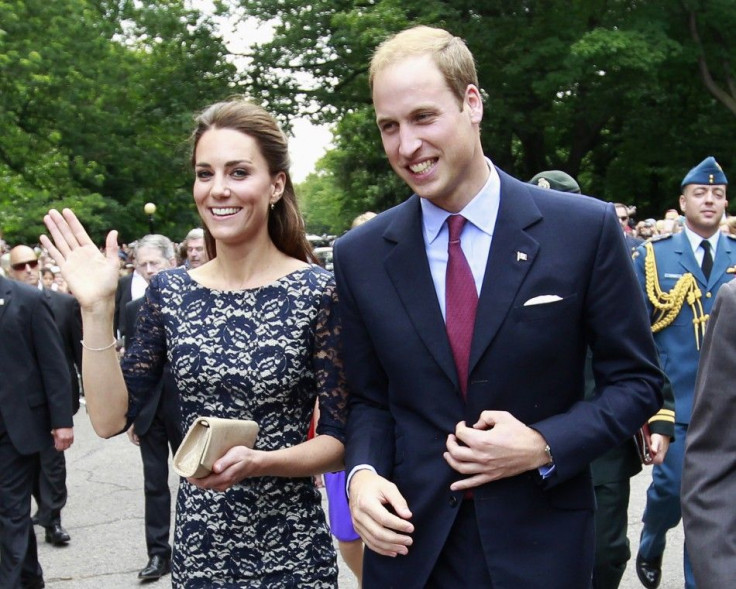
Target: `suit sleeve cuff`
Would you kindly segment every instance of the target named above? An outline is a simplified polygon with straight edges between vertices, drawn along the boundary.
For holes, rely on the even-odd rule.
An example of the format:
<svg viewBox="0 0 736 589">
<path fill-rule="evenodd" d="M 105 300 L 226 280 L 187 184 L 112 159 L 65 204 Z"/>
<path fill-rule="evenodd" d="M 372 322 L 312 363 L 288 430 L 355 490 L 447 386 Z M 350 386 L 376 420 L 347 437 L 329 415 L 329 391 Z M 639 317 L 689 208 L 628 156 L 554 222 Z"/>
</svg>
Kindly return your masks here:
<svg viewBox="0 0 736 589">
<path fill-rule="evenodd" d="M 375 473 L 377 472 L 375 468 L 370 465 L 366 464 L 361 464 L 354 467 L 350 472 L 347 477 L 346 482 L 346 494 L 349 499 L 349 493 L 350 483 L 355 473 L 361 470 L 369 470 Z"/>
</svg>

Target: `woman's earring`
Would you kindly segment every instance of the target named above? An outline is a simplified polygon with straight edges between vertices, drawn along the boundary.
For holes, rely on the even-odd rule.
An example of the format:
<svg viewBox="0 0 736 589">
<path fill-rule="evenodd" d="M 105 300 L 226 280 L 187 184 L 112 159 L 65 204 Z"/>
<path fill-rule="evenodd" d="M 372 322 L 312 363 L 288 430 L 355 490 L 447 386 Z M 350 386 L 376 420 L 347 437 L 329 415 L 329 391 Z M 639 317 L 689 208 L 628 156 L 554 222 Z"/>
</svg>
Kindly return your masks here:
<svg viewBox="0 0 736 589">
<path fill-rule="evenodd" d="M 270 204 L 270 208 L 272 212 L 273 211 L 275 207 L 275 202 L 271 202 Z"/>
</svg>

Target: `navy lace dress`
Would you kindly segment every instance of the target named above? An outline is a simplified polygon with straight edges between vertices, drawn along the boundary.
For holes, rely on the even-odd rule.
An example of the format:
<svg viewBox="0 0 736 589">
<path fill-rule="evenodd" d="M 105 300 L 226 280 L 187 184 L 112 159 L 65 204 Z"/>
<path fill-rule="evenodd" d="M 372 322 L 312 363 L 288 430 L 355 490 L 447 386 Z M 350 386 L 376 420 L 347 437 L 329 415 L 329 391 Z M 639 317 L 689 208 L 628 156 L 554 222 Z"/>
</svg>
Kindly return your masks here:
<svg viewBox="0 0 736 589">
<path fill-rule="evenodd" d="M 261 426 L 255 448 L 270 450 L 296 445 L 306 440 L 316 398 L 320 403 L 320 419 L 316 431 L 342 440 L 346 414 L 346 393 L 338 347 L 339 327 L 335 316 L 336 294 L 333 275 L 315 265 L 294 272 L 266 286 L 238 291 L 216 291 L 194 282 L 183 268 L 159 273 L 151 281 L 137 322 L 136 333 L 122 364 L 129 395 L 128 421 L 132 422 L 146 394 L 160 376 L 164 362 L 169 361 L 179 390 L 182 427 L 185 432 L 196 417 L 201 415 L 255 420 Z M 336 556 L 320 500 L 311 478 L 249 477 L 224 492 L 202 490 L 181 479 L 177 500 L 172 580 L 175 587 L 337 587 Z"/>
</svg>

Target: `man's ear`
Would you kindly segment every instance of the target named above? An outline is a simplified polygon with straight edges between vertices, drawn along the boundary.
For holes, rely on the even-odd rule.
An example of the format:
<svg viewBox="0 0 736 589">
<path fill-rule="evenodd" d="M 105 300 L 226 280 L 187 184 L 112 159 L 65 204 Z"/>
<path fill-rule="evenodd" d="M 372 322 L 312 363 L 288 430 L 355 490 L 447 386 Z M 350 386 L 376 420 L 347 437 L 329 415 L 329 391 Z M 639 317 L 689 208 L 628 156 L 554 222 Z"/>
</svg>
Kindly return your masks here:
<svg viewBox="0 0 736 589">
<path fill-rule="evenodd" d="M 469 84 L 466 89 L 464 99 L 464 108 L 467 108 L 471 118 L 471 122 L 479 125 L 482 120 L 483 112 L 483 103 L 480 91 L 475 85 Z"/>
</svg>

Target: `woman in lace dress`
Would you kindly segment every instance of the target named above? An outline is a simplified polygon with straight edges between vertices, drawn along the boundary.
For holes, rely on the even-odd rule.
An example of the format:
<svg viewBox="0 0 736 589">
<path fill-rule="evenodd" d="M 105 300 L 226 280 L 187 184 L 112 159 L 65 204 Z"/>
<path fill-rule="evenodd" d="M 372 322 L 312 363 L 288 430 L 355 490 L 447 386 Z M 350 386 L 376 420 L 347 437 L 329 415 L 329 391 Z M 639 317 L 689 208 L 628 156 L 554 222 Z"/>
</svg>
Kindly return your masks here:
<svg viewBox="0 0 736 589">
<path fill-rule="evenodd" d="M 173 574 L 174 587 L 335 587 L 337 583 L 336 558 L 312 475 L 342 468 L 346 395 L 339 356 L 335 285 L 332 275 L 314 264 L 289 175 L 287 141 L 272 117 L 260 108 L 240 99 L 209 106 L 198 118 L 193 138 L 194 200 L 206 229 L 211 261 L 195 269 L 180 268 L 159 273 L 150 281 L 133 340 L 120 367 L 115 354 L 112 322 L 118 266 L 116 232 L 108 234 L 105 254 L 100 253 L 71 211 L 50 211 L 44 220 L 53 240 L 41 237 L 82 305 L 85 349 L 83 363 L 87 407 L 97 434 L 108 437 L 126 430 L 167 360 L 177 382 L 184 431 L 198 415 L 255 420 L 261 428 L 254 449 L 236 446 L 215 462 L 213 473 L 205 478 L 182 480 L 177 500 Z M 320 406 L 319 436 L 306 441 L 315 398 Z"/>
</svg>

